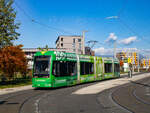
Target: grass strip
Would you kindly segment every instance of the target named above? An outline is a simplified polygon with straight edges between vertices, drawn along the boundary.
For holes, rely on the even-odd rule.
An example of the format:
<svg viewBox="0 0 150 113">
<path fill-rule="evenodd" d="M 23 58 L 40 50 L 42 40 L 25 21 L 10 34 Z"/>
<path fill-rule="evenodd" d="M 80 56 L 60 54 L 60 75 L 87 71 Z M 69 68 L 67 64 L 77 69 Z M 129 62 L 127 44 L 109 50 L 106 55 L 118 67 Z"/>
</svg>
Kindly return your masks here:
<svg viewBox="0 0 150 113">
<path fill-rule="evenodd" d="M 31 85 L 32 84 L 32 80 L 30 79 L 19 79 L 21 80 L 16 80 L 3 82 L 0 82 L 0 89 L 9 88 L 19 87 L 22 86 Z"/>
</svg>

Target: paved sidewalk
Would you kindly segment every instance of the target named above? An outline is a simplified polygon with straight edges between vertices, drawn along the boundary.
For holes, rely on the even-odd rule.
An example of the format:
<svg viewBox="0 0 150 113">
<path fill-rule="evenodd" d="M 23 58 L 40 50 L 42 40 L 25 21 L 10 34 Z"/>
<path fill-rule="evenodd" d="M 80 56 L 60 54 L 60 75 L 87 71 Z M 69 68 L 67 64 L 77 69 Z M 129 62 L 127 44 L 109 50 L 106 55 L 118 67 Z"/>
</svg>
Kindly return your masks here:
<svg viewBox="0 0 150 113">
<path fill-rule="evenodd" d="M 101 92 L 107 89 L 111 88 L 125 84 L 132 82 L 130 81 L 135 81 L 148 77 L 150 77 L 150 73 L 143 73 L 145 74 L 141 74 L 131 77 L 133 78 L 128 78 L 128 76 L 122 76 L 122 77 L 118 79 L 114 79 L 106 81 L 100 82 L 96 84 L 83 88 L 78 90 L 72 93 L 75 94 L 81 95 L 84 94 L 96 94 Z"/>
<path fill-rule="evenodd" d="M 23 86 L 11 88 L 0 89 L 0 95 L 6 94 L 10 93 L 24 90 L 33 89 L 32 86 L 33 85 L 29 85 L 27 86 Z"/>
</svg>

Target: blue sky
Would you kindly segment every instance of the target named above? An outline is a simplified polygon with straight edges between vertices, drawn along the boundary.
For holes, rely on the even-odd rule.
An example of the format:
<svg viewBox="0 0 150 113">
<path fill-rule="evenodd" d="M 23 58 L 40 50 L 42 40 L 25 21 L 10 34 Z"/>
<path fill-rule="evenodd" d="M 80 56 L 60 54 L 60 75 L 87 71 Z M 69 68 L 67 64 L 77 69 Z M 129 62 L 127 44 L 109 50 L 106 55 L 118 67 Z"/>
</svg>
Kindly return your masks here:
<svg viewBox="0 0 150 113">
<path fill-rule="evenodd" d="M 127 48 L 150 49 L 150 44 L 147 42 L 150 42 L 150 37 L 149 39 L 150 33 L 149 31 L 150 27 L 150 12 L 149 14 L 150 8 L 149 6 L 150 2 L 149 0 L 14 0 L 21 8 L 17 7 L 14 3 L 15 10 L 17 11 L 17 17 L 16 21 L 21 23 L 20 29 L 18 31 L 21 35 L 15 44 L 23 44 L 25 48 L 31 48 L 42 47 L 46 45 L 46 44 L 50 47 L 55 48 L 55 41 L 59 35 L 81 35 L 83 30 L 87 30 L 90 31 L 86 33 L 85 41 L 94 40 L 98 41 L 104 44 L 96 44 L 94 48 L 113 48 L 113 45 L 107 41 L 111 34 L 113 34 L 110 39 L 111 42 L 116 36 L 117 44 L 117 48 Z M 45 27 L 31 21 L 33 19 L 50 27 Z M 126 41 L 130 43 L 122 43 Z"/>
</svg>

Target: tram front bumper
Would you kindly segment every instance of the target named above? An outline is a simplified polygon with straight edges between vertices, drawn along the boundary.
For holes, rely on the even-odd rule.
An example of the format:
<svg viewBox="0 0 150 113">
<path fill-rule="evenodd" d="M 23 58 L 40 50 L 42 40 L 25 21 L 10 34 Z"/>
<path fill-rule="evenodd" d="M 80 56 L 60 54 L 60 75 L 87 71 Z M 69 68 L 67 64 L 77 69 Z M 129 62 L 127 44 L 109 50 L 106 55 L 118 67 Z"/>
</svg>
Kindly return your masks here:
<svg viewBox="0 0 150 113">
<path fill-rule="evenodd" d="M 32 87 L 52 87 L 52 85 L 50 84 L 45 84 L 47 83 L 43 84 L 37 84 L 39 83 L 36 84 L 32 84 Z"/>
<path fill-rule="evenodd" d="M 38 78 L 39 79 L 35 78 L 37 79 L 33 78 L 32 81 L 32 87 L 52 87 L 50 80 L 46 80 Z"/>
</svg>

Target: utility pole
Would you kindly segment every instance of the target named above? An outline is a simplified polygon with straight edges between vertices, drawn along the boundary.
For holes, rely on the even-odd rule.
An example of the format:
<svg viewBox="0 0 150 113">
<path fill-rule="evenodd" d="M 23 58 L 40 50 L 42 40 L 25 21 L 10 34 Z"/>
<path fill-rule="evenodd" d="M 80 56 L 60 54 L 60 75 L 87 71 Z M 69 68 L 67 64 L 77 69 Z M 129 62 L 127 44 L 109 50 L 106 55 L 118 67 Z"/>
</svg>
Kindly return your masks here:
<svg viewBox="0 0 150 113">
<path fill-rule="evenodd" d="M 82 47 L 82 51 L 84 55 L 85 53 L 85 32 L 89 32 L 85 30 L 82 32 L 83 41 L 82 39 L 82 44 L 83 46 Z"/>
<path fill-rule="evenodd" d="M 134 74 L 134 52 L 132 50 L 132 71 Z"/>
<path fill-rule="evenodd" d="M 139 51 L 137 52 L 138 56 L 137 54 L 138 58 L 138 73 L 140 68 L 140 64 L 139 60 L 140 62 L 139 57 Z"/>
<path fill-rule="evenodd" d="M 116 59 L 116 46 L 117 42 L 115 40 L 114 45 L 114 59 Z"/>
<path fill-rule="evenodd" d="M 148 65 L 147 60 L 148 62 L 147 56 L 146 54 L 146 71 L 148 71 Z"/>
</svg>

